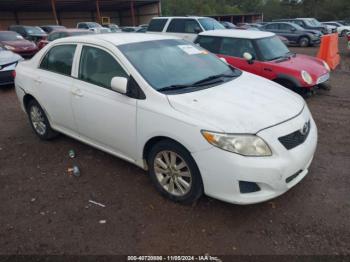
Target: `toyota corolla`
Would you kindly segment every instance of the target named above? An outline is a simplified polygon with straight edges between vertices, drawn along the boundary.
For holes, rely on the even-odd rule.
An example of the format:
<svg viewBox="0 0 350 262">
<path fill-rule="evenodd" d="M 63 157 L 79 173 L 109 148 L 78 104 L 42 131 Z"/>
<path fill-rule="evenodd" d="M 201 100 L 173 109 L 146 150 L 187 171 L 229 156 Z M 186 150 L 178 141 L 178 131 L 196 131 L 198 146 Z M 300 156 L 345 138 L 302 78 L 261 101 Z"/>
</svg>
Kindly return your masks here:
<svg viewBox="0 0 350 262">
<path fill-rule="evenodd" d="M 195 201 L 203 194 L 225 201 L 238 204 L 252 204 L 272 199 L 284 193 L 301 181 L 307 175 L 317 144 L 317 127 L 304 100 L 300 96 L 273 82 L 229 66 L 211 53 L 189 42 L 170 36 L 130 34 L 99 35 L 64 38 L 51 43 L 44 48 L 31 60 L 18 64 L 15 82 L 17 95 L 24 111 L 28 114 L 30 124 L 39 138 L 45 140 L 54 138 L 60 132 L 130 162 L 148 171 L 152 181 L 159 192 L 173 201 L 187 203 Z"/>
</svg>

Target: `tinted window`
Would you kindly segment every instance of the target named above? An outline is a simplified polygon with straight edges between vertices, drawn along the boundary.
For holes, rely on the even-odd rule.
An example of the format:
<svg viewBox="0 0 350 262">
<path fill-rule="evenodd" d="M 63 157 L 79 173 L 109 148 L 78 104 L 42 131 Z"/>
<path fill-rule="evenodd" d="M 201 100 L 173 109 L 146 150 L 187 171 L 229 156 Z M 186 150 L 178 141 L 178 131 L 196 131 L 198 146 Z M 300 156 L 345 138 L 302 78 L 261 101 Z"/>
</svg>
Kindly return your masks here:
<svg viewBox="0 0 350 262">
<path fill-rule="evenodd" d="M 167 32 L 180 33 L 190 33 L 194 34 L 198 32 L 197 30 L 201 30 L 200 26 L 199 26 L 198 22 L 192 19 L 172 19 L 167 30 Z"/>
<path fill-rule="evenodd" d="M 150 24 L 147 30 L 149 31 L 156 32 L 162 32 L 164 27 L 167 22 L 167 19 L 153 19 L 150 23 Z"/>
<path fill-rule="evenodd" d="M 282 30 L 287 31 L 291 31 L 293 28 L 291 25 L 282 23 L 282 24 L 279 25 L 279 29 Z"/>
<path fill-rule="evenodd" d="M 47 70 L 65 75 L 71 75 L 71 71 L 72 67 L 73 59 L 76 47 L 75 45 L 62 45 L 51 48 L 44 58 L 41 63 L 40 68 Z"/>
<path fill-rule="evenodd" d="M 297 20 L 293 21 L 292 22 L 300 26 L 303 26 L 304 25 L 303 21 Z"/>
<path fill-rule="evenodd" d="M 102 87 L 110 89 L 111 88 L 110 84 L 113 77 L 129 77 L 120 65 L 109 53 L 98 48 L 91 47 L 85 46 L 82 51 L 80 63 L 79 75 L 79 79 Z"/>
<path fill-rule="evenodd" d="M 48 37 L 48 41 L 53 41 L 59 38 L 60 34 L 59 32 L 54 32 L 56 33 L 51 33 Z"/>
<path fill-rule="evenodd" d="M 222 46 L 220 52 L 220 54 L 236 57 L 243 58 L 243 53 L 247 52 L 251 54 L 256 58 L 256 54 L 255 49 L 251 40 L 246 39 L 230 38 L 224 38 L 222 41 Z"/>
<path fill-rule="evenodd" d="M 200 18 L 199 21 L 203 27 L 206 31 L 213 30 L 221 29 L 225 29 L 225 27 L 216 20 L 212 18 Z M 231 23 L 227 22 L 231 27 L 229 28 L 234 28 L 235 26 Z"/>
<path fill-rule="evenodd" d="M 80 23 L 79 25 L 78 23 L 78 28 L 87 29 L 89 29 L 87 25 L 82 23 Z"/>
<path fill-rule="evenodd" d="M 196 41 L 196 43 L 197 43 L 202 47 L 213 53 L 214 53 L 218 54 L 220 49 L 221 43 L 221 38 L 217 37 L 204 36 L 200 36 Z"/>
<path fill-rule="evenodd" d="M 266 27 L 265 28 L 269 30 L 278 30 L 278 24 L 276 23 L 277 24 L 272 24 L 266 25 Z"/>
</svg>

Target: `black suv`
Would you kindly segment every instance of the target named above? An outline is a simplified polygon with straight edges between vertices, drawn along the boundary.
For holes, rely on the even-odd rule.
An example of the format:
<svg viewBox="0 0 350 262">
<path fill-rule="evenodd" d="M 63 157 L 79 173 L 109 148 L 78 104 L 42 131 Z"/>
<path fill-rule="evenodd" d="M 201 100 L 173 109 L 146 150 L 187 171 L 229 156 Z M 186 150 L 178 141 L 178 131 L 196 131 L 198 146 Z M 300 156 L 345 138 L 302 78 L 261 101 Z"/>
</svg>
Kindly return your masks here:
<svg viewBox="0 0 350 262">
<path fill-rule="evenodd" d="M 26 39 L 30 41 L 36 42 L 36 43 L 46 38 L 47 34 L 39 27 L 35 26 L 30 26 L 14 25 L 10 25 L 8 29 L 9 31 L 13 31 L 16 32 L 21 35 Z"/>
<path fill-rule="evenodd" d="M 320 31 L 324 34 L 329 34 L 334 33 L 328 26 L 324 25 L 321 24 L 317 19 L 313 18 L 295 18 L 293 19 L 282 19 L 272 21 L 274 22 L 290 22 L 298 25 L 305 29 L 315 30 Z"/>
<path fill-rule="evenodd" d="M 296 44 L 302 47 L 312 46 L 320 43 L 322 34 L 320 31 L 311 30 L 307 30 L 301 27 L 296 24 L 287 22 L 274 22 L 263 25 L 259 30 L 272 32 L 276 34 L 284 37 L 288 39 L 291 44 Z"/>
</svg>

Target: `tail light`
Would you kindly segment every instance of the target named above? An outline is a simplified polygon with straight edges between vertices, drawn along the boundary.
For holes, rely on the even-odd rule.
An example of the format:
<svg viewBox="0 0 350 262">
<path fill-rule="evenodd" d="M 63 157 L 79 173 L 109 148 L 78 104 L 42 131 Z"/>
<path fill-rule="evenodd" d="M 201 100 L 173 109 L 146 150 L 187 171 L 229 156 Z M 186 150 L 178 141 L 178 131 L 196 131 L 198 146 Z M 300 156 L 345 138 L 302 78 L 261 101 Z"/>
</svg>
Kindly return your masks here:
<svg viewBox="0 0 350 262">
<path fill-rule="evenodd" d="M 15 78 L 16 78 L 16 71 L 14 69 L 12 72 L 12 77 Z"/>
</svg>

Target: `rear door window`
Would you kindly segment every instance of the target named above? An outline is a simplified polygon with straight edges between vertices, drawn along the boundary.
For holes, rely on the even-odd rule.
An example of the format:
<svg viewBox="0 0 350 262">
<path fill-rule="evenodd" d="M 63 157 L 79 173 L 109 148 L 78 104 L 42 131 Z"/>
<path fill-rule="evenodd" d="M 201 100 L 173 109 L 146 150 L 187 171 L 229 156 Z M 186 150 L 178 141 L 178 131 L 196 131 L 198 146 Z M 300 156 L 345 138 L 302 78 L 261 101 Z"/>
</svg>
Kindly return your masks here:
<svg viewBox="0 0 350 262">
<path fill-rule="evenodd" d="M 70 76 L 72 68 L 73 60 L 76 48 L 76 45 L 61 45 L 51 48 L 49 51 L 45 56 L 40 65 L 40 68 L 46 70 L 60 74 Z"/>
<path fill-rule="evenodd" d="M 274 24 L 270 24 L 265 27 L 266 29 L 271 30 L 278 30 L 278 24 L 276 23 Z"/>
<path fill-rule="evenodd" d="M 167 19 L 153 19 L 150 23 L 148 28 L 147 31 L 156 32 L 162 32 L 167 22 Z"/>
<path fill-rule="evenodd" d="M 176 33 L 187 33 L 194 34 L 201 30 L 201 28 L 199 24 L 196 20 L 192 19 L 172 19 L 167 30 L 167 32 Z"/>
</svg>

